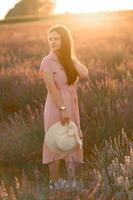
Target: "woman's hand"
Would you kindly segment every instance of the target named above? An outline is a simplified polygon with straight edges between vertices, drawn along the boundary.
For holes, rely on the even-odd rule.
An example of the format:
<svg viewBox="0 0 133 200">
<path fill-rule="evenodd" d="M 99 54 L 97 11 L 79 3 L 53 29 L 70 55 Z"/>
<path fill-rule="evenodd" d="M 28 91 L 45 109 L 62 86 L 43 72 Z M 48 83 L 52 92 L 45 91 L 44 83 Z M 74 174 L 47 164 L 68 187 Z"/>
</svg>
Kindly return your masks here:
<svg viewBox="0 0 133 200">
<path fill-rule="evenodd" d="M 70 121 L 70 119 L 68 111 L 65 109 L 66 110 L 62 110 L 60 111 L 61 117 L 61 119 L 60 120 L 62 125 L 65 126 L 63 125 L 68 125 Z"/>
</svg>

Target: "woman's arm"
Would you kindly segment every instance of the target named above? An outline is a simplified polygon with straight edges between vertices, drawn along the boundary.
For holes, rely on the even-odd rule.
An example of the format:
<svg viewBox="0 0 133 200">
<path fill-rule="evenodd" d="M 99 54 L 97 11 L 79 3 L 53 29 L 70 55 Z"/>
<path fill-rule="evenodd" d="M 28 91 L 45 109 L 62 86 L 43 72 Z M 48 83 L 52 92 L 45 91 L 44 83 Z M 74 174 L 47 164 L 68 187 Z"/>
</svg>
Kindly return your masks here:
<svg viewBox="0 0 133 200">
<path fill-rule="evenodd" d="M 64 103 L 59 91 L 56 86 L 52 75 L 51 73 L 47 71 L 47 73 L 45 70 L 45 75 L 43 75 L 43 80 L 44 78 L 45 83 L 47 86 L 48 91 L 49 91 L 52 96 L 52 97 L 58 108 L 61 108 L 59 107 L 64 106 Z"/>
<path fill-rule="evenodd" d="M 88 68 L 84 65 L 80 63 L 77 59 L 74 59 L 74 65 L 77 72 L 79 76 L 79 79 L 84 79 L 88 78 Z"/>
<path fill-rule="evenodd" d="M 64 103 L 61 96 L 59 91 L 56 86 L 52 75 L 50 72 L 46 72 L 45 70 L 45 75 L 43 75 L 43 80 L 44 78 L 45 83 L 47 86 L 48 91 L 49 91 L 52 96 L 53 100 L 58 108 L 60 109 L 61 106 L 64 106 Z M 63 110 L 60 110 L 60 116 L 61 116 L 60 120 L 62 125 L 64 125 L 69 124 L 70 120 L 69 114 L 67 110 L 67 109 Z"/>
<path fill-rule="evenodd" d="M 64 106 L 64 103 L 59 92 L 58 88 L 56 87 L 52 72 L 50 68 L 49 60 L 47 56 L 44 56 L 41 62 L 41 64 L 39 70 L 39 76 L 44 80 L 46 87 L 52 96 L 53 99 L 57 107 L 60 108 L 62 106 Z"/>
</svg>

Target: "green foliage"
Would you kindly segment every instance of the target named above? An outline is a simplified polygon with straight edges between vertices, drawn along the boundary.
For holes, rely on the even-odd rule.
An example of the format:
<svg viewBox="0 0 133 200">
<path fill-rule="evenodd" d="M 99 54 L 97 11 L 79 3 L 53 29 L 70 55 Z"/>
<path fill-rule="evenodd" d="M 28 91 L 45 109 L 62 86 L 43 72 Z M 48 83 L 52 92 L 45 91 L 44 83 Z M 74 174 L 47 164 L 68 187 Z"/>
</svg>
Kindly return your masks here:
<svg viewBox="0 0 133 200">
<path fill-rule="evenodd" d="M 50 14 L 52 12 L 54 5 L 52 1 L 48 0 L 43 1 L 39 0 L 20 0 L 15 6 L 15 7 L 9 10 L 5 17 L 5 19 L 12 17 L 19 16 L 17 17 L 22 16 L 32 16 L 36 15 L 43 14 L 44 16 Z"/>
</svg>

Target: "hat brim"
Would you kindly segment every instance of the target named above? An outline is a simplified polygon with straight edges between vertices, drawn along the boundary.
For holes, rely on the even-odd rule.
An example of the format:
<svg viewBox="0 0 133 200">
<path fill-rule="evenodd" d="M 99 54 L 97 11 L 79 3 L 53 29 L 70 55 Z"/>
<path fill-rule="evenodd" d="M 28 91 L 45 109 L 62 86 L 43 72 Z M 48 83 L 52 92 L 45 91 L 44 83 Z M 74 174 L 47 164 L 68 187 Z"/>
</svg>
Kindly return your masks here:
<svg viewBox="0 0 133 200">
<path fill-rule="evenodd" d="M 50 127 L 45 135 L 45 141 L 50 150 L 56 153 L 62 154 L 65 155 L 69 153 L 71 151 L 78 145 L 77 141 L 76 141 L 74 136 L 70 136 L 66 137 L 66 132 L 71 125 L 72 127 L 75 131 L 78 131 L 77 125 L 72 121 L 69 122 L 68 126 L 63 126 L 60 121 L 58 122 L 57 122 Z M 65 143 L 61 145 L 59 144 L 60 145 L 61 148 L 60 149 L 57 145 L 57 141 L 60 144 L 60 140 L 59 142 L 58 141 L 62 137 L 65 142 Z M 64 149 L 63 147 L 64 144 Z"/>
</svg>

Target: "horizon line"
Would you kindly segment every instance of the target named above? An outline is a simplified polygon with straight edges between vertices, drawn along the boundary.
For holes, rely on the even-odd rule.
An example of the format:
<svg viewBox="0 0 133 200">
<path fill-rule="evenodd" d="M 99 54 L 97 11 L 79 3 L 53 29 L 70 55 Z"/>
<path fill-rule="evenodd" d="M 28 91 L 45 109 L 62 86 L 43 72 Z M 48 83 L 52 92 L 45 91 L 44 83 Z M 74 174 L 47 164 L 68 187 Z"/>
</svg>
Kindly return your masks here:
<svg viewBox="0 0 133 200">
<path fill-rule="evenodd" d="M 109 12 L 107 13 L 114 12 L 129 12 L 127 11 L 133 12 L 133 9 L 121 9 L 117 10 L 113 9 L 115 10 L 104 10 L 94 11 L 90 12 L 92 11 L 86 12 L 69 12 L 71 11 L 62 12 L 54 13 L 54 12 L 50 15 L 49 16 L 61 15 L 66 14 L 75 15 L 78 14 L 76 15 L 81 14 L 94 14 L 101 13 L 105 13 Z M 23 16 L 21 15 L 19 16 L 13 16 L 8 18 L 8 19 L 11 18 L 16 18 L 19 17 L 18 18 Z M 6 20 L 4 15 L 4 18 L 0 18 L 0 21 L 2 21 Z M 29 15 L 23 15 L 24 16 L 31 16 Z M 33 14 L 32 16 L 34 16 Z"/>
</svg>

